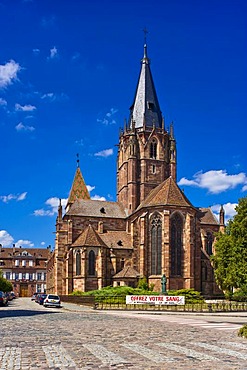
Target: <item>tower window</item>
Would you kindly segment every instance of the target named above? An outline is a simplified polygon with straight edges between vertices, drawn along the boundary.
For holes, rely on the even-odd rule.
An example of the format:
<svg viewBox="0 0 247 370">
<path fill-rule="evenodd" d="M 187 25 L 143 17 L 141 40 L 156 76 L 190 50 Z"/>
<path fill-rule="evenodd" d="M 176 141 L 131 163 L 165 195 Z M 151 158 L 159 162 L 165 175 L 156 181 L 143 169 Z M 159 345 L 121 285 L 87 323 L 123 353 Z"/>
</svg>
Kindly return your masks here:
<svg viewBox="0 0 247 370">
<path fill-rule="evenodd" d="M 151 223 L 151 274 L 154 275 L 160 275 L 161 273 L 161 264 L 162 244 L 162 225 L 160 217 L 157 215 L 155 215 L 152 220 Z"/>
<path fill-rule="evenodd" d="M 148 110 L 154 111 L 155 106 L 153 102 L 148 101 L 147 104 Z"/>
<path fill-rule="evenodd" d="M 182 273 L 182 256 L 183 234 L 183 222 L 182 217 L 178 214 L 176 214 L 172 217 L 171 222 L 171 271 L 172 275 L 181 275 Z"/>
<path fill-rule="evenodd" d="M 155 139 L 152 139 L 151 143 L 150 144 L 150 158 L 155 159 L 157 158 L 157 143 Z"/>
<path fill-rule="evenodd" d="M 213 243 L 213 237 L 212 233 L 208 232 L 207 231 L 206 247 L 206 251 L 209 256 L 212 255 L 213 251 L 212 249 Z"/>
<path fill-rule="evenodd" d="M 81 256 L 79 251 L 77 251 L 76 256 L 76 275 L 81 275 Z"/>
<path fill-rule="evenodd" d="M 152 173 L 155 174 L 156 172 L 156 166 L 154 165 L 152 165 Z"/>
<path fill-rule="evenodd" d="M 91 275 L 95 275 L 95 253 L 92 249 L 89 253 L 89 265 L 88 274 Z"/>
</svg>

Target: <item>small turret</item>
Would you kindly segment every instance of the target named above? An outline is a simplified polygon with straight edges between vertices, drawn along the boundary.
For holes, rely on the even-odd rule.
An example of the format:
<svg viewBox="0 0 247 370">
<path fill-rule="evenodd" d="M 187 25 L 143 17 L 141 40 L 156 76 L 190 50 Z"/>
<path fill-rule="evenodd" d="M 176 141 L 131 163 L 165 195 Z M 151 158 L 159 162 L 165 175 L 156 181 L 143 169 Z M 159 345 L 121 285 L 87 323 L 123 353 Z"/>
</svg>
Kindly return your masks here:
<svg viewBox="0 0 247 370">
<path fill-rule="evenodd" d="M 220 210 L 219 214 L 220 230 L 220 231 L 224 233 L 225 229 L 225 212 L 222 204 Z"/>
<path fill-rule="evenodd" d="M 61 199 L 59 199 L 58 211 L 57 222 L 61 222 L 62 220 L 62 206 Z"/>
</svg>

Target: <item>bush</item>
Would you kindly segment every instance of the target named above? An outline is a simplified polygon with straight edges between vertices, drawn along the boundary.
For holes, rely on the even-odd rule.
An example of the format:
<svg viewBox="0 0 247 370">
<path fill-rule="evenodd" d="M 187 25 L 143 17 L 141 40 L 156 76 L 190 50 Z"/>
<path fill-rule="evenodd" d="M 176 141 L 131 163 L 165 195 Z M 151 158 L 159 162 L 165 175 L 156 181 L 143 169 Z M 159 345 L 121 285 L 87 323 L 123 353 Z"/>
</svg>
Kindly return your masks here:
<svg viewBox="0 0 247 370">
<path fill-rule="evenodd" d="M 203 303 L 205 302 L 203 297 L 202 297 L 200 292 L 196 291 L 193 289 L 179 289 L 181 290 L 176 290 L 168 291 L 168 295 L 175 296 L 179 295 L 184 296 L 185 296 L 185 302 L 186 304 L 199 303 Z"/>
<path fill-rule="evenodd" d="M 95 290 L 87 292 L 78 291 L 74 291 L 71 295 L 80 296 L 94 296 L 96 300 L 101 300 L 105 298 L 112 297 L 124 297 L 124 299 L 126 295 L 159 295 L 159 292 L 154 292 L 151 290 L 146 290 L 142 287 L 147 287 L 145 281 L 143 281 L 138 288 L 134 288 L 126 286 L 113 287 L 111 286 L 106 287 L 99 290 Z M 179 295 L 185 296 L 185 302 L 190 304 L 193 303 L 203 303 L 204 301 L 203 297 L 202 297 L 200 292 L 196 291 L 193 289 L 182 289 L 180 290 L 173 290 L 168 292 L 168 295 L 174 296 Z"/>
<path fill-rule="evenodd" d="M 109 286 L 99 290 L 87 291 L 89 292 L 74 291 L 71 295 L 87 296 L 91 296 L 100 297 L 100 298 L 112 296 L 113 297 L 124 297 L 127 295 L 153 295 L 157 295 L 160 293 L 154 292 L 150 291 L 152 290 L 147 290 L 140 288 L 134 288 L 126 286 L 122 286 L 116 287 Z"/>
<path fill-rule="evenodd" d="M 12 284 L 9 281 L 2 277 L 0 277 L 0 291 L 7 292 L 9 292 L 13 290 Z"/>
<path fill-rule="evenodd" d="M 244 325 L 243 327 L 239 329 L 238 333 L 238 337 L 239 336 L 246 338 L 247 338 L 247 325 Z"/>
<path fill-rule="evenodd" d="M 247 302 L 247 287 L 243 287 L 243 288 L 236 291 L 231 295 L 230 300 L 240 302 Z"/>
</svg>

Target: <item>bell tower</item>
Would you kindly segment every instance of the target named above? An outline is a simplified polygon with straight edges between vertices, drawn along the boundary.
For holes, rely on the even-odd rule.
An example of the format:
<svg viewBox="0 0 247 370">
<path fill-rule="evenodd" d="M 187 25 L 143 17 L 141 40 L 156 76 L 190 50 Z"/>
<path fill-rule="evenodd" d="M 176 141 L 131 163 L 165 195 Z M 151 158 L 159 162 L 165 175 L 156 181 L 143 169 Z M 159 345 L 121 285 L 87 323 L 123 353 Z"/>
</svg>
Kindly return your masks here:
<svg viewBox="0 0 247 370">
<path fill-rule="evenodd" d="M 117 198 L 118 202 L 122 203 L 128 214 L 132 213 L 147 196 L 152 189 L 171 176 L 176 182 L 176 143 L 173 131 L 173 124 L 171 124 L 169 131 L 165 129 L 164 119 L 161 112 L 150 68 L 150 60 L 147 55 L 147 46 L 145 43 L 144 48 L 144 55 L 141 61 L 141 68 L 133 104 L 130 109 L 129 121 L 125 125 L 124 130 L 120 132 L 117 165 Z"/>
</svg>

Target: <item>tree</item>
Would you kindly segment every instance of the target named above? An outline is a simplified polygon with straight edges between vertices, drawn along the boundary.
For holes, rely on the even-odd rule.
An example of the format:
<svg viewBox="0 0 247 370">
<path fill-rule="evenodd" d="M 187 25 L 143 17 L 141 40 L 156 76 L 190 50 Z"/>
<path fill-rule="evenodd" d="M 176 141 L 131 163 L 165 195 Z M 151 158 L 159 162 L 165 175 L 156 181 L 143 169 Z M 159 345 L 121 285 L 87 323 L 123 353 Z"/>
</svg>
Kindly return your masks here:
<svg viewBox="0 0 247 370">
<path fill-rule="evenodd" d="M 12 290 L 13 288 L 11 283 L 6 279 L 4 278 L 3 277 L 2 271 L 0 269 L 0 291 L 7 292 L 13 291 Z"/>
<path fill-rule="evenodd" d="M 247 197 L 240 199 L 236 209 L 237 214 L 234 216 L 233 220 L 230 220 L 226 228 L 225 234 L 219 233 L 216 235 L 215 254 L 212 259 L 216 281 L 223 290 L 231 294 L 234 288 L 239 289 L 246 290 L 247 284 Z"/>
</svg>

